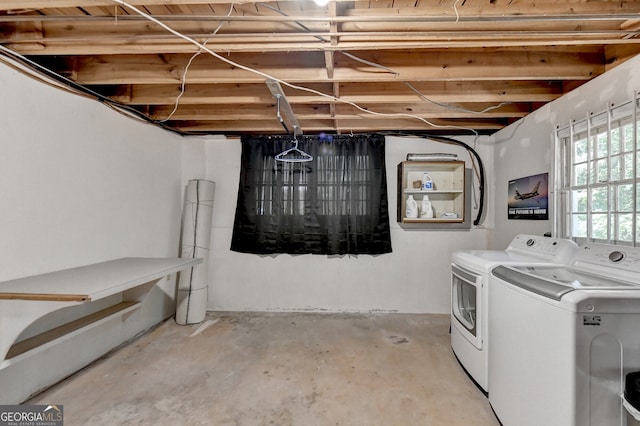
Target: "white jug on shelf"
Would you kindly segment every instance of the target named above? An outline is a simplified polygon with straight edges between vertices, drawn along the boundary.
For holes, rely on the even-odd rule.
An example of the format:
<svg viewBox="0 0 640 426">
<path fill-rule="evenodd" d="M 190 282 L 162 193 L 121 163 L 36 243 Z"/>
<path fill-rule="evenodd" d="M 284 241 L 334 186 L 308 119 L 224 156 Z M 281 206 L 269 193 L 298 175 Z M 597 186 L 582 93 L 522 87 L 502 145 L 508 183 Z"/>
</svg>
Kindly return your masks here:
<svg viewBox="0 0 640 426">
<path fill-rule="evenodd" d="M 406 206 L 405 212 L 406 218 L 417 218 L 418 216 L 418 205 L 416 201 L 413 197 L 413 195 L 409 195 L 406 201 Z"/>
<path fill-rule="evenodd" d="M 424 195 L 422 201 L 421 200 L 420 213 L 420 218 L 429 219 L 433 218 L 434 216 L 433 208 L 430 200 L 428 195 Z"/>
</svg>

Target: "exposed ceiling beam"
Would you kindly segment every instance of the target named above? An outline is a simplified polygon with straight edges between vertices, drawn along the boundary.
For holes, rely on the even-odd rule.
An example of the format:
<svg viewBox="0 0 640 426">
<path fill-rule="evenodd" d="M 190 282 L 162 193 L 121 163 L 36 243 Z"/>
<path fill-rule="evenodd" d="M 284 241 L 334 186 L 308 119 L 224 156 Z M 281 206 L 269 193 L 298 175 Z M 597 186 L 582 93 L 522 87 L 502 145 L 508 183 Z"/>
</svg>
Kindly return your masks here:
<svg viewBox="0 0 640 426">
<path fill-rule="evenodd" d="M 501 51 L 487 49 L 483 51 L 425 51 L 391 52 L 387 51 L 370 53 L 360 52 L 359 57 L 394 70 L 397 76 L 382 69 L 364 64 L 342 55 L 336 56 L 333 81 L 345 82 L 436 81 L 471 80 L 587 80 L 604 72 L 603 51 L 576 53 L 561 49 Z M 59 72 L 73 76 L 80 84 L 168 84 L 182 81 L 183 71 L 191 55 L 113 55 L 106 57 L 79 57 L 75 60 L 51 65 Z M 237 54 L 226 56 L 242 65 L 257 68 L 263 73 L 293 83 L 321 81 L 326 79 L 326 70 L 323 56 L 308 55 L 304 58 L 286 53 L 275 53 L 261 59 L 259 64 L 252 55 Z M 263 83 L 266 77 L 240 69 L 206 55 L 201 55 L 193 61 L 187 76 L 187 82 L 191 84 L 218 83 Z"/>
<path fill-rule="evenodd" d="M 508 9 L 512 15 L 526 15 L 534 13 L 544 15 L 558 15 L 591 14 L 602 15 L 627 12 L 632 13 L 636 12 L 636 6 L 633 1 L 599 2 L 546 2 L 540 1 L 535 3 L 535 8 L 528 4 L 511 4 Z M 11 11 L 16 11 L 34 9 L 42 9 L 108 6 L 113 7 L 117 5 L 113 0 L 3 0 L 0 4 L 0 10 Z M 151 6 L 156 5 L 163 6 L 169 4 L 174 6 L 183 5 L 228 5 L 230 0 L 169 0 L 126 0 L 133 6 Z M 468 5 L 460 5 L 456 8 L 462 16 L 468 15 L 479 16 L 503 15 L 505 9 L 496 4 L 480 2 L 474 3 L 469 2 Z M 420 9 L 420 13 L 438 16 L 455 16 L 455 11 L 453 7 L 444 7 L 438 2 L 433 2 L 433 6 L 423 5 Z M 343 2 L 368 3 L 368 0 L 335 0 L 339 3 Z M 376 13 L 376 8 L 371 9 L 365 8 L 371 14 L 382 12 L 389 9 L 382 8 Z M 254 3 L 249 0 L 234 0 L 235 4 Z M 359 13 L 362 8 L 355 8 Z"/>
<path fill-rule="evenodd" d="M 367 119 L 359 118 L 341 120 L 337 121 L 337 130 L 342 133 L 355 132 L 360 132 L 404 130 L 444 130 L 451 132 L 461 128 L 495 131 L 505 127 L 507 122 L 496 120 L 492 121 L 472 120 L 433 120 L 432 126 L 418 120 L 398 118 L 390 119 L 384 119 L 377 117 Z M 276 119 L 271 120 L 236 120 L 208 122 L 204 121 L 179 121 L 169 123 L 184 132 L 270 132 L 283 133 L 282 127 L 278 123 Z M 300 124 L 305 131 L 314 133 L 334 129 L 336 125 L 332 119 L 315 119 L 313 120 L 301 120 Z"/>
<path fill-rule="evenodd" d="M 498 106 L 493 104 L 473 104 L 465 103 L 453 105 L 447 107 L 424 103 L 419 104 L 405 104 L 399 109 L 397 105 L 361 104 L 362 108 L 385 114 L 403 113 L 415 115 L 426 119 L 449 118 L 497 118 L 501 117 L 520 118 L 525 116 L 532 111 L 531 105 L 527 103 Z M 200 105 L 181 105 L 171 117 L 171 120 L 207 120 L 212 121 L 240 119 L 262 119 L 265 115 L 265 105 L 248 105 L 242 104 L 222 106 L 216 105 L 198 104 Z M 366 119 L 368 114 L 355 110 L 352 106 L 331 104 L 297 105 L 295 109 L 296 125 L 298 120 L 318 118 L 323 119 L 344 119 L 361 117 Z M 172 113 L 173 107 L 169 105 L 150 108 L 149 116 L 155 120 L 164 120 Z M 273 103 L 267 106 L 272 110 L 275 118 L 277 105 Z M 284 112 L 283 117 L 288 115 Z"/>
<path fill-rule="evenodd" d="M 304 132 L 350 132 L 386 130 L 451 133 L 493 133 L 640 52 L 640 1 L 620 0 L 468 0 L 459 2 L 434 0 L 338 0 L 320 8 L 310 1 L 286 0 L 276 2 L 175 0 L 130 0 L 131 4 L 145 13 L 139 14 L 118 0 L 7 0 L 0 2 L 0 43 L 3 53 L 17 61 L 36 63 L 77 83 L 85 85 L 106 103 L 109 98 L 180 131 L 235 134 L 244 132 L 283 133 L 283 129 L 276 116 L 276 100 L 265 84 L 268 79 L 280 80 L 287 100 Z M 194 56 L 205 42 L 208 52 Z"/>
<path fill-rule="evenodd" d="M 461 99 L 465 102 L 484 103 L 517 102 L 546 102 L 556 99 L 567 91 L 579 85 L 583 81 L 573 81 L 566 90 L 560 81 L 462 81 L 458 82 L 425 82 L 413 84 L 420 93 L 428 94 L 429 99 L 438 102 L 455 102 Z M 273 97 L 262 83 L 244 85 L 232 84 L 191 84 L 186 86 L 180 101 L 181 105 L 217 104 L 224 105 L 247 104 L 273 104 Z M 321 84 L 308 84 L 304 86 L 356 103 L 377 104 L 409 104 L 421 101 L 419 95 L 400 82 L 390 83 L 362 83 L 357 86 L 337 83 Z M 135 105 L 155 105 L 170 104 L 181 93 L 179 84 L 158 85 L 133 85 L 113 86 L 113 92 L 109 93 L 104 87 L 100 90 L 108 93 L 111 98 L 120 102 Z M 287 99 L 292 105 L 301 104 L 326 103 L 328 99 L 311 93 L 292 89 L 287 91 Z"/>
</svg>

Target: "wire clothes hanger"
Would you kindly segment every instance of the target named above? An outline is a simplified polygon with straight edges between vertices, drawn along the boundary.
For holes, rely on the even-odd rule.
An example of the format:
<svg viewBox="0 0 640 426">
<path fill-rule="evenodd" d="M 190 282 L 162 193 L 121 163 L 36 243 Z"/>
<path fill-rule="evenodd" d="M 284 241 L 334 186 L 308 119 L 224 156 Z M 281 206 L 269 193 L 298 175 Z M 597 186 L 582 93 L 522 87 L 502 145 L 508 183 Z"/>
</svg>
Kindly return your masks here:
<svg viewBox="0 0 640 426">
<path fill-rule="evenodd" d="M 311 155 L 298 148 L 298 142 L 296 132 L 297 126 L 294 126 L 294 146 L 278 154 L 274 157 L 276 161 L 291 163 L 296 163 L 307 162 L 312 161 L 314 157 Z"/>
</svg>

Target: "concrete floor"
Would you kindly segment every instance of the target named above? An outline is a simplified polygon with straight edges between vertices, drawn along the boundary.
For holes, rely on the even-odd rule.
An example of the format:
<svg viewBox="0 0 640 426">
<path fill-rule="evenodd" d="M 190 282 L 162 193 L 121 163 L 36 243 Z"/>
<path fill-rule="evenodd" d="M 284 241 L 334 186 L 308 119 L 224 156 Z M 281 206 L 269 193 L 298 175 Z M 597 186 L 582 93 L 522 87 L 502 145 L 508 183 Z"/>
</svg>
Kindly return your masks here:
<svg viewBox="0 0 640 426">
<path fill-rule="evenodd" d="M 373 425 L 499 426 L 485 397 L 466 376 L 453 355 L 449 345 L 449 315 L 265 313 L 209 313 L 203 325 L 179 326 L 171 320 L 31 400 L 30 404 L 64 404 L 65 425 Z"/>
</svg>

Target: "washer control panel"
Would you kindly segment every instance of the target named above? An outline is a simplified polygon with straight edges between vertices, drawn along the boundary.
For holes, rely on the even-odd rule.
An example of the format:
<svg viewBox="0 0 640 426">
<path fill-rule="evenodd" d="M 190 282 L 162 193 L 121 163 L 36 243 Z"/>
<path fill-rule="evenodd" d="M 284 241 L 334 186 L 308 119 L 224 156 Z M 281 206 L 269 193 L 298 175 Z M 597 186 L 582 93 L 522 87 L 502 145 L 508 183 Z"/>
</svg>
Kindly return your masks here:
<svg viewBox="0 0 640 426">
<path fill-rule="evenodd" d="M 640 248 L 615 245 L 588 243 L 580 247 L 580 248 L 574 260 L 574 264 L 584 264 L 588 267 L 594 267 L 611 268 L 623 271 L 636 272 L 640 273 Z"/>
<path fill-rule="evenodd" d="M 534 235 L 520 234 L 513 238 L 507 250 L 535 256 L 548 259 L 558 263 L 568 263 L 575 255 L 578 250 L 578 246 L 571 240 L 565 239 L 546 237 Z"/>
</svg>

